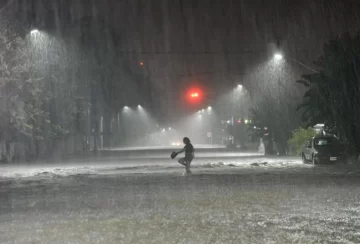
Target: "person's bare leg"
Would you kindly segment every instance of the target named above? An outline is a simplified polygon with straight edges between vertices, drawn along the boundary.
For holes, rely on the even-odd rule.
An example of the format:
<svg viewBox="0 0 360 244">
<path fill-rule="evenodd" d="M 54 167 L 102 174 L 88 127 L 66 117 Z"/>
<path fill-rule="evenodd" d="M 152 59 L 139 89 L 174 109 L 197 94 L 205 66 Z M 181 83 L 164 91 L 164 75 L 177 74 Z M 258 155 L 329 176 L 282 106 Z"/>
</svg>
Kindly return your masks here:
<svg viewBox="0 0 360 244">
<path fill-rule="evenodd" d="M 191 173 L 190 167 L 191 161 L 185 161 L 186 166 L 185 164 L 186 168 L 186 173 Z"/>
<path fill-rule="evenodd" d="M 178 163 L 186 167 L 185 158 L 180 158 L 178 161 Z"/>
</svg>

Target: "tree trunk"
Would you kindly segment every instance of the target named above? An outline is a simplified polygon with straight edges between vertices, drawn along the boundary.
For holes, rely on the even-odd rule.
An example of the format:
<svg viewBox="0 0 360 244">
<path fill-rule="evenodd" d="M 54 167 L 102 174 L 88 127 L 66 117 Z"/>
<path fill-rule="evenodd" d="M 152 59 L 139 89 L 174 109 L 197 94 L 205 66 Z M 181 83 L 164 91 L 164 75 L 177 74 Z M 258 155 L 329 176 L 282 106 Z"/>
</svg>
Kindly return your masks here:
<svg viewBox="0 0 360 244">
<path fill-rule="evenodd" d="M 34 136 L 34 140 L 35 152 L 35 158 L 38 159 L 40 155 L 40 147 L 39 142 Z"/>
<path fill-rule="evenodd" d="M 110 111 L 107 110 L 109 109 L 105 109 L 104 113 L 103 126 L 104 129 L 103 134 L 103 138 L 104 142 L 103 146 L 107 148 L 112 146 L 111 143 L 112 140 L 111 135 L 112 137 L 111 128 L 111 118 Z"/>
<path fill-rule="evenodd" d="M 96 119 L 95 123 L 94 134 L 93 133 L 94 141 L 94 150 L 93 150 L 96 154 L 98 150 L 98 141 L 99 125 L 98 121 Z"/>
<path fill-rule="evenodd" d="M 273 142 L 274 141 L 270 140 L 266 143 L 265 144 L 265 155 L 274 155 Z"/>
<path fill-rule="evenodd" d="M 11 144 L 9 140 L 5 140 L 6 157 L 6 162 L 9 163 L 12 161 L 11 158 Z"/>
<path fill-rule="evenodd" d="M 281 145 L 280 145 L 278 149 L 278 152 L 279 156 L 285 156 L 286 154 L 286 147 Z"/>
<path fill-rule="evenodd" d="M 92 120 L 91 126 L 94 144 L 94 150 L 93 148 L 94 153 L 97 153 L 98 149 L 98 137 L 99 131 L 98 112 L 98 107 L 97 92 L 95 84 L 92 84 L 91 87 L 90 93 L 91 99 L 90 97 L 91 103 L 91 122 Z"/>
</svg>

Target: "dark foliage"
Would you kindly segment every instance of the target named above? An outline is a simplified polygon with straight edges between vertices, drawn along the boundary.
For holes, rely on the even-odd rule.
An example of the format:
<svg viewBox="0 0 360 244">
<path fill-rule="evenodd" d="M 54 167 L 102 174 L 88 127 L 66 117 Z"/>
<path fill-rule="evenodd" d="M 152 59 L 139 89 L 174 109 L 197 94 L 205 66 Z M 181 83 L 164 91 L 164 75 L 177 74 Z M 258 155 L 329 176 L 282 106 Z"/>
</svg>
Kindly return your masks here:
<svg viewBox="0 0 360 244">
<path fill-rule="evenodd" d="M 303 98 L 303 102 L 300 108 L 304 109 L 303 118 L 306 125 L 313 125 L 317 123 L 325 123 L 328 131 L 335 133 L 343 139 L 350 145 L 351 149 L 359 153 L 360 151 L 360 113 L 359 115 L 360 102 L 360 34 L 352 35 L 347 33 L 325 44 L 323 54 L 317 62 L 320 68 L 320 72 L 316 74 L 304 75 L 302 80 L 297 81 L 308 88 Z"/>
</svg>

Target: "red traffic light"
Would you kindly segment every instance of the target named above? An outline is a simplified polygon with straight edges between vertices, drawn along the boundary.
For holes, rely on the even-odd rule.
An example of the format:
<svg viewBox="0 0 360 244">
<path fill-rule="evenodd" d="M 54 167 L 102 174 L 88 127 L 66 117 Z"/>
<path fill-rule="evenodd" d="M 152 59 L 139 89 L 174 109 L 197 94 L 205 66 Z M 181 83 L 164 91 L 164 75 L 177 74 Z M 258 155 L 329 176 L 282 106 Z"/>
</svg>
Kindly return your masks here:
<svg viewBox="0 0 360 244">
<path fill-rule="evenodd" d="M 191 93 L 191 97 L 194 98 L 198 98 L 199 97 L 199 93 L 195 92 L 196 93 Z"/>
<path fill-rule="evenodd" d="M 197 88 L 192 88 L 194 89 L 190 89 L 187 94 L 187 100 L 192 103 L 197 103 L 201 102 L 202 98 L 202 92 L 201 90 Z"/>
</svg>

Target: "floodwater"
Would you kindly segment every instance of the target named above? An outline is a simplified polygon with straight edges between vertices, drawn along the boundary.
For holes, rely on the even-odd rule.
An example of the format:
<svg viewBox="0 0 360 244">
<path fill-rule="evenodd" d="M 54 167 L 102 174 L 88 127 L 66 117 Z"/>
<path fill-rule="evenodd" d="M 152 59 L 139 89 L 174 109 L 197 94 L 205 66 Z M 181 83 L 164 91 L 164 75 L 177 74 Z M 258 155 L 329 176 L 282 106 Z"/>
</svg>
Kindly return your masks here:
<svg viewBox="0 0 360 244">
<path fill-rule="evenodd" d="M 194 163 L 192 175 L 183 175 L 183 169 L 174 162 L 165 157 L 149 163 L 145 160 L 136 159 L 133 163 L 129 158 L 126 164 L 110 161 L 85 164 L 77 163 L 69 163 L 64 166 L 56 165 L 1 167 L 0 210 L 0 243 L 157 243 L 360 243 L 360 194 L 360 170 L 356 165 L 328 166 L 303 165 L 298 158 L 268 158 L 256 155 L 243 155 L 236 158 L 218 154 L 211 159 L 199 156 Z"/>
</svg>

